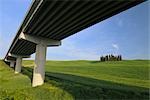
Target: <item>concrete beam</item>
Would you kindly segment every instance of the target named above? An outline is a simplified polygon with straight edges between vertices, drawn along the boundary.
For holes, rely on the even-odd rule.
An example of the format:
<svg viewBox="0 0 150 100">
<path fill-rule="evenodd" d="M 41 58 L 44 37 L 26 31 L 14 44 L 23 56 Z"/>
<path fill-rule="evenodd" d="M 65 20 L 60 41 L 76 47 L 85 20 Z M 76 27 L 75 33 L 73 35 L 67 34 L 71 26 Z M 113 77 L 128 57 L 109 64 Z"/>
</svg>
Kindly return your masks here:
<svg viewBox="0 0 150 100">
<path fill-rule="evenodd" d="M 45 75 L 45 69 L 46 55 L 46 49 L 47 49 L 46 45 L 45 45 L 40 44 L 36 45 L 36 51 L 35 60 L 35 64 L 33 74 L 32 86 L 35 87 L 43 84 L 44 83 Z"/>
<path fill-rule="evenodd" d="M 21 72 L 22 61 L 22 57 L 17 57 L 15 69 L 15 72 L 16 74 Z"/>
<path fill-rule="evenodd" d="M 8 53 L 8 56 L 11 56 L 16 58 L 19 57 L 26 58 L 30 58 L 32 56 L 28 55 L 18 55 L 10 53 Z"/>
<path fill-rule="evenodd" d="M 15 62 L 16 61 L 4 59 L 4 61 L 9 62 L 13 62 L 11 61 Z"/>
<path fill-rule="evenodd" d="M 37 44 L 42 44 L 48 46 L 60 46 L 61 45 L 61 41 L 51 39 L 47 38 L 44 38 L 42 37 L 29 35 L 22 32 L 19 37 L 19 39 L 23 39 L 34 43 Z"/>
</svg>

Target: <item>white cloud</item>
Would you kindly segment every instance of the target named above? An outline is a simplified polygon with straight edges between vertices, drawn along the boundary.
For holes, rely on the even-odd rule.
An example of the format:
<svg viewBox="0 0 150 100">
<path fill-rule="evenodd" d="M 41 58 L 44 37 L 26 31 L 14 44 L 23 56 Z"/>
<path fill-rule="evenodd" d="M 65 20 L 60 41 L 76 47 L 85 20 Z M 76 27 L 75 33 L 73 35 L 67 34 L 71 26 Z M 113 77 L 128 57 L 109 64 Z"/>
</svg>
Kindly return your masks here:
<svg viewBox="0 0 150 100">
<path fill-rule="evenodd" d="M 48 59 L 59 60 L 79 60 L 77 59 L 86 60 L 94 60 L 99 59 L 99 56 L 96 51 L 97 51 L 97 50 L 90 48 L 85 48 L 79 47 L 74 44 L 77 44 L 73 41 L 66 41 L 68 42 L 64 43 L 65 44 L 61 46 L 56 48 L 49 48 L 47 55 Z"/>
<path fill-rule="evenodd" d="M 116 20 L 117 24 L 119 27 L 123 27 L 123 24 L 124 22 L 122 18 L 118 18 L 117 16 Z"/>
<path fill-rule="evenodd" d="M 119 48 L 120 47 L 116 44 L 112 44 L 112 47 L 118 50 Z"/>
</svg>

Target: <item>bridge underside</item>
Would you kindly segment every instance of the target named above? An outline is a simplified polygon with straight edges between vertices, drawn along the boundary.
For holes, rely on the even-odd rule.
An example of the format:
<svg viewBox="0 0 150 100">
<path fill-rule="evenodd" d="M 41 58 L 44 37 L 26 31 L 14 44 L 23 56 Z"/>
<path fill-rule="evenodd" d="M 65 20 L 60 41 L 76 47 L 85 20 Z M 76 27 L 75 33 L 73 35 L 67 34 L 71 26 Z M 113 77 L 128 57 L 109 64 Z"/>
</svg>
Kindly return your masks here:
<svg viewBox="0 0 150 100">
<path fill-rule="evenodd" d="M 21 67 L 21 64 L 22 58 L 27 57 L 36 52 L 34 75 L 33 80 L 34 86 L 38 85 L 40 85 L 35 83 L 38 81 L 36 77 L 38 77 L 41 81 L 38 83 L 42 84 L 44 79 L 44 63 L 46 56 L 46 47 L 49 46 L 59 46 L 62 40 L 86 28 L 104 20 L 110 17 L 130 8 L 137 5 L 138 4 L 144 2 L 145 0 L 114 0 L 34 0 L 30 8 L 19 29 L 7 53 L 5 57 L 5 61 L 13 61 L 11 65 L 12 67 L 14 63 L 15 60 L 16 62 L 16 73 L 20 72 L 22 70 L 18 67 Z M 36 73 L 37 72 L 41 73 L 40 74 L 40 75 Z"/>
<path fill-rule="evenodd" d="M 111 0 L 107 1 L 101 0 L 60 0 L 44 0 L 43 2 L 39 2 L 43 0 L 39 0 L 35 2 L 34 1 L 24 20 L 12 44 L 8 53 L 11 53 L 21 55 L 30 55 L 34 53 L 35 52 L 36 44 L 25 40 L 19 40 L 18 38 L 19 34 L 23 31 L 26 34 L 48 38 L 56 40 L 61 40 L 82 30 L 86 28 L 112 16 L 127 9 L 140 3 L 144 1 L 145 0 L 131 0 L 123 1 L 125 0 L 115 1 Z M 5 58 L 10 59 L 9 55 L 7 54 Z"/>
</svg>

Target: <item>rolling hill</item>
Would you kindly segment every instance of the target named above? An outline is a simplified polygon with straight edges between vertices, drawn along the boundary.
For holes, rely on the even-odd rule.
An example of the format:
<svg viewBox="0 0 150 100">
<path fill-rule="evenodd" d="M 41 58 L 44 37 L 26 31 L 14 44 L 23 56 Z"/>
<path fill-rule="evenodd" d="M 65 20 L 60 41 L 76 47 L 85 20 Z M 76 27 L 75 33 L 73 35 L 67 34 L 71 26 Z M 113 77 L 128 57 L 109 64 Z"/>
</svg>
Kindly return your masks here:
<svg viewBox="0 0 150 100">
<path fill-rule="evenodd" d="M 44 85 L 37 87 L 33 88 L 31 87 L 32 73 L 34 62 L 30 60 L 24 60 L 23 63 L 22 73 L 20 74 L 14 74 L 14 71 L 7 65 L 2 61 L 0 61 L 0 95 L 0 99 L 7 99 L 24 100 L 22 99 L 29 100 L 65 100 L 74 100 L 72 99 L 81 100 L 85 100 L 112 99 L 130 99 L 134 100 L 149 99 L 150 80 L 149 79 L 149 68 L 150 68 L 148 60 L 137 60 L 115 61 L 106 62 L 90 61 L 86 61 L 82 60 L 76 61 L 47 61 L 45 66 L 46 72 L 46 77 Z"/>
</svg>

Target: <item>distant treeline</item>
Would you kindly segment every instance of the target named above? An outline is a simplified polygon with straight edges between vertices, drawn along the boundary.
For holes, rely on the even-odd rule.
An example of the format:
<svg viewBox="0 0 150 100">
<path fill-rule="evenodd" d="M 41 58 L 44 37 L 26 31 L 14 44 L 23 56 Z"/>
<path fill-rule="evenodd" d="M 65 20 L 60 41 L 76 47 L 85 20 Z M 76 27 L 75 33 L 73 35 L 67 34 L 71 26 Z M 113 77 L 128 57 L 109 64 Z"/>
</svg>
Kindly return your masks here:
<svg viewBox="0 0 150 100">
<path fill-rule="evenodd" d="M 122 60 L 122 56 L 120 55 L 115 56 L 111 54 L 111 55 L 102 56 L 100 57 L 100 61 L 121 61 Z"/>
</svg>

